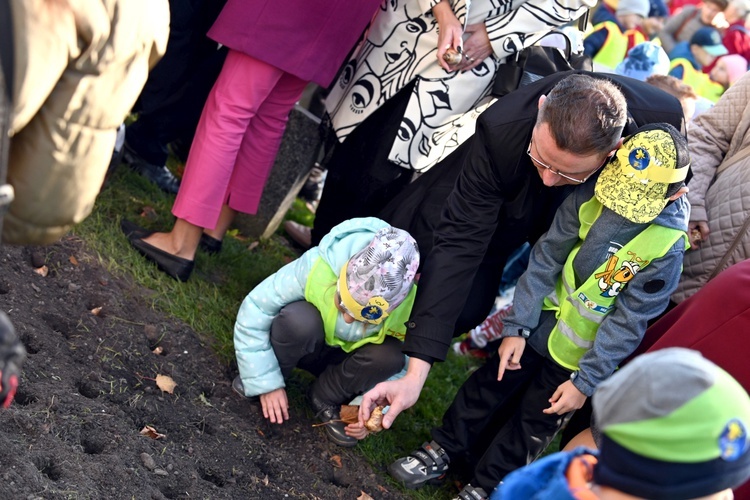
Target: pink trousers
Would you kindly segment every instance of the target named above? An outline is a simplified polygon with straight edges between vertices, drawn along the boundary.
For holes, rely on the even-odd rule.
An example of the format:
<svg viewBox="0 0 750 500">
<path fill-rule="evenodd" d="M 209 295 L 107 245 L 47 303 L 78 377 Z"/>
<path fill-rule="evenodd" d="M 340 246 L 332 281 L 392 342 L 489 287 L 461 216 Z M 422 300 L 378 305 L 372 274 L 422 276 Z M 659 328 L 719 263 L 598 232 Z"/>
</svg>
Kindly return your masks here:
<svg viewBox="0 0 750 500">
<path fill-rule="evenodd" d="M 172 211 L 175 216 L 202 228 L 215 229 L 224 204 L 237 211 L 250 214 L 256 213 L 264 186 L 273 164 L 287 123 L 289 113 L 308 82 L 266 63 L 237 51 L 230 50 L 221 71 L 204 107 L 189 154 L 183 178 Z"/>
</svg>

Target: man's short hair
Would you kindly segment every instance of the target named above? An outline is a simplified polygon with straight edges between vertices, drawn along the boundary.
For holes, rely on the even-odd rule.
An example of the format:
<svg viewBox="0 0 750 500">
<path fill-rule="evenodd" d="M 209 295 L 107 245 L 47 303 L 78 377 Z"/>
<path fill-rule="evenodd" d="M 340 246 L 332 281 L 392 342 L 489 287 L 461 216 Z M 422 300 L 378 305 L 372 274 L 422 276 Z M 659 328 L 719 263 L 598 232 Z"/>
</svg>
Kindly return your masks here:
<svg viewBox="0 0 750 500">
<path fill-rule="evenodd" d="M 577 155 L 607 154 L 616 147 L 627 120 L 627 103 L 622 93 L 614 83 L 606 79 L 580 74 L 573 74 L 559 81 L 548 94 L 540 109 L 537 120 L 537 125 L 546 122 L 558 148 Z"/>
</svg>

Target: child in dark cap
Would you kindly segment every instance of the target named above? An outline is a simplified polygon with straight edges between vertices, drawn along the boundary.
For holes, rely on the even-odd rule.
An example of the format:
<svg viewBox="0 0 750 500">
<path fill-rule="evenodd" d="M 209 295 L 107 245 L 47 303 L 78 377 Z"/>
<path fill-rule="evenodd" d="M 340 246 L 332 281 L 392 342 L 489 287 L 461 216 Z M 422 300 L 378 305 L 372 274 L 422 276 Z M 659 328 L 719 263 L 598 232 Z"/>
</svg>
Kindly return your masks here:
<svg viewBox="0 0 750 500">
<path fill-rule="evenodd" d="M 749 428 L 750 424 L 750 398 L 741 385 L 726 372 L 696 351 L 682 348 L 668 348 L 639 356 L 597 387 L 592 400 L 600 450 L 596 453 L 583 448 L 551 455 L 508 475 L 492 496 L 492 500 L 519 499 L 555 499 L 566 500 L 601 499 L 728 500 L 733 498 L 732 490 L 750 478 Z"/>
</svg>

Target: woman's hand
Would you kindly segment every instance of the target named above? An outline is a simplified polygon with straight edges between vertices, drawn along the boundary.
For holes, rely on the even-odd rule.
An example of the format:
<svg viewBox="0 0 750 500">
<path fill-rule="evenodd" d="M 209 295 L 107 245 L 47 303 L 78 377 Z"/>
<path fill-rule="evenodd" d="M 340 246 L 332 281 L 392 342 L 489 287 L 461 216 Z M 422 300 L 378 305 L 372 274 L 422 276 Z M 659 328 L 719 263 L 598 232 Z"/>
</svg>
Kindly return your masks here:
<svg viewBox="0 0 750 500">
<path fill-rule="evenodd" d="M 284 388 L 280 388 L 273 391 L 260 395 L 260 399 L 263 411 L 263 415 L 272 423 L 276 423 L 280 424 L 289 419 L 288 408 L 288 402 L 286 393 Z"/>
<path fill-rule="evenodd" d="M 468 25 L 466 28 L 465 33 L 469 35 L 463 45 L 463 52 L 464 58 L 461 71 L 469 71 L 481 63 L 485 59 L 490 56 L 493 52 L 489 37 L 484 22 Z"/>
<path fill-rule="evenodd" d="M 438 23 L 438 35 L 437 54 L 438 64 L 444 69 L 449 72 L 457 71 L 461 67 L 463 62 L 456 66 L 450 66 L 442 57 L 448 49 L 454 49 L 459 52 L 463 52 L 462 41 L 463 27 L 456 17 L 448 0 L 442 0 L 432 8 L 432 12 Z"/>
<path fill-rule="evenodd" d="M 699 248 L 703 241 L 707 240 L 710 232 L 708 224 L 706 221 L 689 221 L 688 232 L 691 251 Z"/>
</svg>

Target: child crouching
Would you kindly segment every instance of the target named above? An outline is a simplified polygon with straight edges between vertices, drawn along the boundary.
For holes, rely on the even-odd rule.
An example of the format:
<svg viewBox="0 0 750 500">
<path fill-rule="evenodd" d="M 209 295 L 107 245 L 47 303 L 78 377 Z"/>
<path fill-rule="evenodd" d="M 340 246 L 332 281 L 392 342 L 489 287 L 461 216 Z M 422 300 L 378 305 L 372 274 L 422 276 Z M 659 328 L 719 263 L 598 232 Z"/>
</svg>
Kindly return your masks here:
<svg viewBox="0 0 750 500">
<path fill-rule="evenodd" d="M 296 366 L 317 376 L 308 393 L 309 402 L 320 422 L 324 422 L 328 438 L 339 446 L 352 446 L 367 435 L 367 430 L 358 423 L 347 425 L 340 421 L 339 408 L 359 394 L 402 371 L 406 363 L 401 346 L 416 291 L 414 284 L 419 261 L 419 253 L 415 240 L 407 233 L 375 218 L 361 218 L 342 222 L 322 239 L 321 243 L 264 280 L 247 295 L 239 310 L 234 332 L 234 343 L 240 375 L 232 385 L 245 396 L 259 396 L 264 416 L 272 423 L 282 423 L 289 418 L 285 380 Z"/>
</svg>

